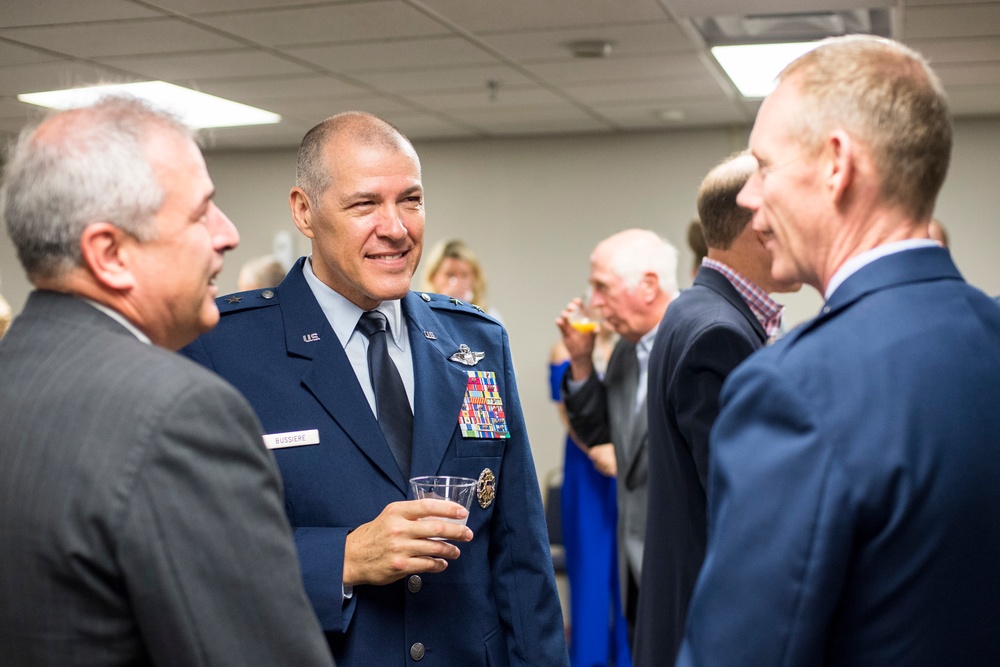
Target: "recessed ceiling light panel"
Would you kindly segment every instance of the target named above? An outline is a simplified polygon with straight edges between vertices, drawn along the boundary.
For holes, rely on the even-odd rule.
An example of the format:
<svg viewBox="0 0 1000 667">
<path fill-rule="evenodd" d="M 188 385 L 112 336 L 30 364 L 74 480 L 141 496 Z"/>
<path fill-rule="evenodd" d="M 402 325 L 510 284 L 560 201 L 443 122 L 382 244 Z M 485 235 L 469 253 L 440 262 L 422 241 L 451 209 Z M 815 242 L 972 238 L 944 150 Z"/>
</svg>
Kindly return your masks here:
<svg viewBox="0 0 1000 667">
<path fill-rule="evenodd" d="M 107 95 L 129 95 L 146 100 L 179 116 L 183 122 L 194 128 L 230 127 L 279 123 L 281 119 L 280 115 L 260 109 L 161 81 L 105 85 L 17 95 L 20 101 L 45 107 L 62 110 L 86 106 Z"/>
</svg>

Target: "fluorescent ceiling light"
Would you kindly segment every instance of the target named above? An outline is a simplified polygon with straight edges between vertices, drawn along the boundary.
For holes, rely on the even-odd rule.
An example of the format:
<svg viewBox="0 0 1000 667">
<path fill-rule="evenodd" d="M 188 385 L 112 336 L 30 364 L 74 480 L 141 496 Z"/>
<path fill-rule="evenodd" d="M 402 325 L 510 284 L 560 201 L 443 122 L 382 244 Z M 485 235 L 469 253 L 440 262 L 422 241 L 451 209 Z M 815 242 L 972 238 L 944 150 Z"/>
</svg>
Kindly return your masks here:
<svg viewBox="0 0 1000 667">
<path fill-rule="evenodd" d="M 818 45 L 818 42 L 781 43 L 717 46 L 710 51 L 745 98 L 764 98 L 775 88 L 775 79 L 784 67 L 801 55 Z"/>
<path fill-rule="evenodd" d="M 20 101 L 45 107 L 62 110 L 86 106 L 95 102 L 101 97 L 114 94 L 129 95 L 146 100 L 179 116 L 185 123 L 194 128 L 227 127 L 278 123 L 282 119 L 280 115 L 228 100 L 171 84 L 163 81 L 152 81 L 138 83 L 107 85 L 17 95 Z"/>
</svg>

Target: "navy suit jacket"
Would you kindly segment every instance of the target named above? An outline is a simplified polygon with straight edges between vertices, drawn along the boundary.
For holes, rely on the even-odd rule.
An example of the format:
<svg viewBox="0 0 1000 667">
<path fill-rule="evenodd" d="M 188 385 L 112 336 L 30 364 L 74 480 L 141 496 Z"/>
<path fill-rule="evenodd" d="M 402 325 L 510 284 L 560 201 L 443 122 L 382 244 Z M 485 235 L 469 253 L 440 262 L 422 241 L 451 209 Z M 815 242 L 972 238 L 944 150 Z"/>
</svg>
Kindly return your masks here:
<svg viewBox="0 0 1000 667">
<path fill-rule="evenodd" d="M 656 667 L 673 662 L 683 637 L 687 605 L 706 550 L 706 492 L 710 430 L 716 418 L 722 384 L 733 369 L 767 341 L 765 330 L 730 281 L 719 271 L 705 267 L 700 269 L 691 288 L 683 291 L 669 306 L 659 328 L 650 357 L 648 399 L 648 448 L 649 486 L 645 544 L 633 660 L 635 666 Z"/>
<path fill-rule="evenodd" d="M 566 665 L 565 642 L 538 484 L 518 397 L 506 331 L 492 319 L 463 304 L 454 304 L 445 297 L 409 293 L 402 302 L 412 352 L 415 380 L 412 475 L 454 475 L 477 478 L 488 468 L 495 476 L 496 500 L 484 508 L 474 500 L 468 523 L 475 536 L 443 573 L 414 576 L 385 586 L 356 586 L 348 604 L 343 602 L 342 581 L 345 538 L 350 530 L 375 518 L 387 504 L 408 498 L 408 489 L 341 344 L 304 279 L 301 259 L 279 286 L 218 299 L 222 315 L 219 325 L 184 351 L 194 359 L 215 370 L 247 395 L 268 434 L 318 429 L 320 444 L 273 450 L 284 479 L 286 510 L 294 531 L 306 587 L 339 667 L 409 664 L 411 647 L 420 642 L 425 652 L 421 664 L 458 666 L 477 665 Z M 465 439 L 457 425 L 468 380 L 468 371 L 495 372 L 510 434 L 508 439 Z M 476 366 L 467 366 L 448 359 L 463 344 L 486 355 Z"/>
<path fill-rule="evenodd" d="M 711 438 L 708 551 L 689 609 L 687 632 L 678 665 L 1000 665 L 1000 452 L 1000 309 L 985 295 L 965 283 L 944 248 L 920 248 L 885 256 L 855 272 L 835 291 L 819 316 L 739 366 L 724 386 L 721 411 Z"/>
</svg>

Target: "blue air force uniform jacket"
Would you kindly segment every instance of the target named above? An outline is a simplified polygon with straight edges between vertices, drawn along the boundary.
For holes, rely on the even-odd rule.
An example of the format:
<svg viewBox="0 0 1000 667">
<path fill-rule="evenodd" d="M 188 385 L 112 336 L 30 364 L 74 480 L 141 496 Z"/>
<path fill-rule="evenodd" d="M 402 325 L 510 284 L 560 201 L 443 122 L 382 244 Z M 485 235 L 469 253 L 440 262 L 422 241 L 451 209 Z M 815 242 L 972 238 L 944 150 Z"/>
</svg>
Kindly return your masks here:
<svg viewBox="0 0 1000 667">
<path fill-rule="evenodd" d="M 455 475 L 479 479 L 494 476 L 492 502 L 487 483 L 473 503 L 468 522 L 475 538 L 459 546 L 463 552 L 443 573 L 415 575 L 385 586 L 356 586 L 349 601 L 343 600 L 342 581 L 345 538 L 351 530 L 374 519 L 388 503 L 408 499 L 408 483 L 402 476 L 341 345 L 302 275 L 303 257 L 278 287 L 219 298 L 220 324 L 182 351 L 237 386 L 254 407 L 267 435 L 317 430 L 319 443 L 273 450 L 284 480 L 286 512 L 294 530 L 305 586 L 339 667 L 418 664 L 463 667 L 474 665 L 546 666 L 567 664 L 562 618 L 555 586 L 538 485 L 515 383 L 506 331 L 498 323 L 471 307 L 437 295 L 410 293 L 401 301 L 409 332 L 415 378 L 412 475 Z M 472 381 L 495 379 L 510 437 L 486 438 L 465 436 L 458 422 L 472 372 Z M 462 344 L 485 355 L 474 367 L 450 359 Z"/>
</svg>

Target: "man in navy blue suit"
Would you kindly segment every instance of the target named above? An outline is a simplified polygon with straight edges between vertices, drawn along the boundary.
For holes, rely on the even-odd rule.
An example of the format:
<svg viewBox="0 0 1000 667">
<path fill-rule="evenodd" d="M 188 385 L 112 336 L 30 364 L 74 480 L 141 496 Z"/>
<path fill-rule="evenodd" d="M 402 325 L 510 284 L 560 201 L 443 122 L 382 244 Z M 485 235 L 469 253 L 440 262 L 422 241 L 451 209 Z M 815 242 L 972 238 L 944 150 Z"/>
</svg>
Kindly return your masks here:
<svg viewBox="0 0 1000 667">
<path fill-rule="evenodd" d="M 735 198 L 757 165 L 753 156 L 746 152 L 726 159 L 707 174 L 698 190 L 697 207 L 708 251 L 693 284 L 670 305 L 657 332 L 650 357 L 648 400 L 648 446 L 650 487 L 633 663 L 637 666 L 653 667 L 674 662 L 683 636 L 687 605 L 706 549 L 706 482 L 708 470 L 709 432 L 717 416 L 721 385 L 736 366 L 780 331 L 783 308 L 768 293 L 797 291 L 799 284 L 784 284 L 771 278 L 771 256 L 765 245 L 767 235 L 750 227 L 751 213 L 738 205 Z"/>
<path fill-rule="evenodd" d="M 424 201 L 419 160 L 410 142 L 392 126 L 371 115 L 353 112 L 328 118 L 306 134 L 298 154 L 297 184 L 290 193 L 290 206 L 296 227 L 312 241 L 312 256 L 300 259 L 278 287 L 221 297 L 221 325 L 185 350 L 191 357 L 220 373 L 245 394 L 258 413 L 284 478 L 286 511 L 294 530 L 305 587 L 340 667 L 423 663 L 456 667 L 471 665 L 567 665 L 566 645 L 536 475 L 517 392 L 505 328 L 473 306 L 443 296 L 408 292 L 423 247 Z M 407 500 L 409 476 L 454 475 L 478 480 L 471 512 L 441 500 Z M 390 375 L 398 389 L 395 402 L 383 403 Z M 383 321 L 385 333 L 363 329 L 371 318 Z"/>
<path fill-rule="evenodd" d="M 689 607 L 687 629 L 678 665 L 992 665 L 1000 663 L 1000 578 L 995 573 L 1000 551 L 1000 311 L 986 295 L 965 283 L 944 247 L 928 239 L 928 224 L 949 163 L 952 125 L 941 84 L 921 56 L 896 42 L 862 35 L 828 40 L 786 68 L 760 110 L 749 141 L 758 166 L 737 201 L 753 211 L 753 228 L 770 235 L 773 278 L 806 282 L 824 294 L 826 303 L 818 317 L 751 357 L 731 374 L 723 388 L 720 414 L 710 437 L 708 549 Z"/>
</svg>

